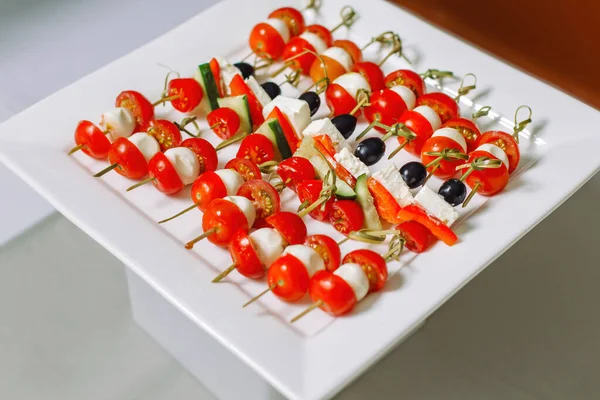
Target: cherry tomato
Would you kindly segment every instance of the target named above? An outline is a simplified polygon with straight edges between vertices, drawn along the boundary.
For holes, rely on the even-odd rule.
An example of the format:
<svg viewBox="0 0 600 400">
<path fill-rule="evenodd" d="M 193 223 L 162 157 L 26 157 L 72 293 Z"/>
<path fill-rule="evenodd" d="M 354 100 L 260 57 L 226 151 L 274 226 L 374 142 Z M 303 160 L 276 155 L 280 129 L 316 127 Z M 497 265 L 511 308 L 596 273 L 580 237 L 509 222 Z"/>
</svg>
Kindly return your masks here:
<svg viewBox="0 0 600 400">
<path fill-rule="evenodd" d="M 296 189 L 297 189 L 297 193 L 301 203 L 307 202 L 311 204 L 318 200 L 323 186 L 323 182 L 319 180 L 306 180 L 297 184 Z M 321 221 L 327 220 L 331 211 L 333 204 L 335 200 L 332 198 L 324 203 L 324 206 L 317 207 L 315 210 L 311 211 L 309 215 L 315 219 Z"/>
<path fill-rule="evenodd" d="M 399 121 L 407 126 L 417 137 L 404 146 L 404 150 L 416 156 L 420 156 L 421 150 L 426 140 L 430 138 L 433 133 L 433 129 L 429 121 L 424 116 L 417 112 L 412 110 L 408 110 L 403 113 L 399 119 Z M 397 139 L 401 146 L 407 139 L 399 135 Z"/>
<path fill-rule="evenodd" d="M 398 215 L 401 221 L 415 221 L 426 227 L 433 235 L 446 244 L 450 246 L 454 245 L 459 240 L 455 234 L 450 228 L 437 218 L 429 214 L 417 205 L 408 205 L 400 210 Z"/>
<path fill-rule="evenodd" d="M 297 258 L 290 254 L 285 254 L 277 259 L 270 267 L 267 274 L 268 285 L 273 288 L 273 293 L 285 301 L 294 302 L 299 300 L 305 295 L 309 287 L 310 279 L 306 266 Z"/>
<path fill-rule="evenodd" d="M 136 131 L 144 131 L 148 124 L 154 117 L 154 107 L 151 102 L 146 99 L 141 93 L 132 90 L 128 90 L 120 93 L 117 97 L 115 103 L 115 107 L 123 107 L 130 110 L 134 116 L 137 124 Z"/>
<path fill-rule="evenodd" d="M 349 114 L 357 105 L 356 99 L 349 94 L 344 87 L 338 84 L 330 84 L 327 88 L 325 95 L 326 103 L 333 115 L 334 116 L 345 114 Z M 361 111 L 359 110 L 353 115 L 359 116 Z"/>
<path fill-rule="evenodd" d="M 183 183 L 179 177 L 176 170 L 171 163 L 163 153 L 158 153 L 150 159 L 148 166 L 149 177 L 154 178 L 152 182 L 158 190 L 166 194 L 174 194 L 180 191 L 184 187 Z"/>
<path fill-rule="evenodd" d="M 386 221 L 392 223 L 398 223 L 401 221 L 398 216 L 401 207 L 391 193 L 379 182 L 371 177 L 368 177 L 367 184 L 370 192 L 373 197 L 376 209 L 380 217 Z"/>
<path fill-rule="evenodd" d="M 444 123 L 442 127 L 449 127 L 458 130 L 463 136 L 467 144 L 467 153 L 472 152 L 478 146 L 478 142 L 481 135 L 480 131 L 476 124 L 472 121 L 465 118 L 459 118 L 453 118 Z"/>
<path fill-rule="evenodd" d="M 299 157 L 291 157 L 280 162 L 277 166 L 277 173 L 280 177 L 285 185 L 294 191 L 296 191 L 297 184 L 305 180 L 311 180 L 315 178 L 315 171 L 313 166 L 307 158 Z"/>
<path fill-rule="evenodd" d="M 319 140 L 314 140 L 315 147 L 324 157 L 331 168 L 336 172 L 337 178 L 342 180 L 346 183 L 353 188 L 356 186 L 356 178 L 340 163 L 335 160 L 334 154 L 329 151 Z"/>
<path fill-rule="evenodd" d="M 485 196 L 491 196 L 497 194 L 505 188 L 508 182 L 509 176 L 508 168 L 503 164 L 498 168 L 487 168 L 480 170 L 475 170 L 465 179 L 465 183 L 473 189 L 477 183 L 479 185 L 477 193 Z M 498 159 L 486 151 L 476 150 L 469 155 L 469 162 L 473 162 L 477 157 L 487 157 L 493 159 Z"/>
<path fill-rule="evenodd" d="M 232 169 L 238 172 L 242 177 L 244 181 L 257 180 L 262 179 L 262 174 L 258 166 L 253 162 L 245 158 L 233 158 L 225 165 L 225 169 Z"/>
<path fill-rule="evenodd" d="M 270 114 L 268 115 L 267 119 L 276 118 L 279 122 L 287 142 L 292 152 L 295 152 L 299 146 L 298 134 L 291 125 L 286 115 L 282 113 L 279 107 L 274 107 Z"/>
<path fill-rule="evenodd" d="M 269 183 L 263 180 L 256 179 L 245 182 L 238 190 L 237 195 L 245 197 L 252 201 L 256 210 L 256 217 L 257 221 L 260 221 L 279 212 L 280 210 L 280 198 L 278 193 L 274 187 Z"/>
<path fill-rule="evenodd" d="M 321 25 L 315 24 L 306 27 L 306 31 L 310 32 L 318 36 L 326 43 L 326 47 L 328 48 L 332 46 L 333 42 L 333 37 L 331 31 L 327 28 Z"/>
<path fill-rule="evenodd" d="M 413 252 L 417 253 L 421 253 L 427 250 L 431 244 L 436 240 L 428 229 L 417 221 L 407 221 L 400 224 L 396 227 L 402 237 L 405 241 L 404 247 Z"/>
<path fill-rule="evenodd" d="M 384 89 L 385 87 L 384 79 L 384 75 L 380 67 L 376 64 L 372 62 L 368 61 L 354 64 L 352 71 L 360 73 L 368 81 L 373 92 Z"/>
<path fill-rule="evenodd" d="M 219 246 L 224 246 L 228 245 L 239 230 L 243 230 L 247 232 L 249 228 L 247 219 L 243 212 L 233 203 L 227 200 L 221 199 L 215 199 L 206 209 L 203 215 L 202 222 L 202 229 L 206 232 L 214 228 L 214 233 L 208 236 L 208 240 L 212 243 Z"/>
<path fill-rule="evenodd" d="M 309 293 L 314 302 L 322 301 L 320 308 L 334 316 L 339 316 L 351 311 L 357 301 L 354 293 L 351 287 L 340 277 L 328 271 L 319 271 L 310 279 Z"/>
<path fill-rule="evenodd" d="M 291 38 L 299 35 L 304 31 L 305 27 L 304 17 L 301 12 L 294 8 L 290 7 L 284 7 L 275 10 L 269 14 L 268 18 L 275 18 L 280 19 L 289 27 Z"/>
<path fill-rule="evenodd" d="M 324 260 L 326 271 L 333 272 L 340 266 L 341 258 L 341 253 L 340 248 L 336 241 L 330 237 L 325 235 L 315 234 L 317 235 L 311 235 L 306 238 L 305 245 L 306 245 L 314 249 Z"/>
<path fill-rule="evenodd" d="M 321 55 L 321 58 L 316 58 L 313 62 L 310 68 L 310 75 L 313 82 L 315 83 L 321 80 L 326 76 L 332 81 L 344 74 L 348 72 L 345 67 L 336 60 L 325 55 Z"/>
<path fill-rule="evenodd" d="M 90 121 L 83 120 L 78 123 L 75 131 L 74 138 L 76 145 L 81 145 L 81 151 L 91 157 L 98 159 L 105 159 L 108 155 L 111 143 L 102 130 Z"/>
<path fill-rule="evenodd" d="M 370 100 L 370 105 L 364 108 L 364 112 L 365 118 L 371 123 L 376 120 L 385 125 L 391 126 L 397 123 L 400 116 L 407 110 L 407 106 L 402 97 L 393 91 L 388 89 L 383 89 L 372 94 Z M 375 127 L 375 129 L 381 132 L 385 132 L 385 130 L 379 127 Z"/>
<path fill-rule="evenodd" d="M 229 251 L 233 262 L 236 266 L 237 271 L 244 276 L 251 279 L 261 279 L 265 274 L 265 269 L 260 260 L 259 256 L 254 248 L 246 230 L 241 229 L 234 235 L 229 244 Z"/>
<path fill-rule="evenodd" d="M 438 158 L 437 156 L 427 155 L 428 152 L 441 152 L 446 149 L 454 149 L 462 153 L 465 151 L 460 144 L 451 138 L 440 136 L 431 136 L 423 145 L 421 152 L 421 157 L 423 165 L 427 165 Z M 466 160 L 458 159 L 442 159 L 437 163 L 437 167 L 433 165 L 427 168 L 428 171 L 445 180 L 453 177 L 457 174 L 456 167 L 464 163 Z"/>
<path fill-rule="evenodd" d="M 303 75 L 308 75 L 311 67 L 317 58 L 315 55 L 316 51 L 314 47 L 306 40 L 300 37 L 294 37 L 289 41 L 284 50 L 282 56 L 288 66 L 293 70 L 300 70 Z M 304 52 L 309 49 L 311 52 Z"/>
<path fill-rule="evenodd" d="M 171 148 L 180 146 L 182 138 L 180 131 L 175 124 L 170 121 L 162 119 L 148 121 L 147 133 L 153 136 L 159 143 L 160 147 L 163 152 Z"/>
<path fill-rule="evenodd" d="M 337 231 L 345 235 L 353 231 L 357 231 L 362 228 L 364 220 L 364 214 L 359 204 L 352 200 L 340 200 L 335 202 L 334 202 L 329 218 L 330 222 Z"/>
<path fill-rule="evenodd" d="M 194 182 L 191 188 L 191 197 L 193 201 L 201 211 L 204 211 L 213 200 L 217 198 L 222 198 L 228 195 L 226 187 L 219 175 L 212 171 L 207 171 L 199 176 Z"/>
<path fill-rule="evenodd" d="M 425 85 L 423 80 L 420 75 L 413 71 L 409 70 L 398 70 L 388 74 L 385 78 L 385 86 L 389 88 L 398 85 L 402 85 L 407 87 L 411 89 L 415 94 L 417 98 L 421 96 L 425 93 Z"/>
<path fill-rule="evenodd" d="M 240 118 L 235 111 L 227 107 L 222 107 L 210 112 L 207 116 L 207 122 L 215 134 L 222 139 L 227 139 L 238 133 L 240 126 Z"/>
<path fill-rule="evenodd" d="M 119 137 L 111 144 L 108 154 L 108 159 L 111 164 L 116 164 L 119 166 L 114 170 L 119 174 L 131 179 L 140 179 L 147 175 L 148 171 L 148 164 L 140 150 L 131 142 L 127 138 Z"/>
<path fill-rule="evenodd" d="M 177 110 L 185 113 L 193 111 L 200 103 L 203 97 L 203 90 L 199 83 L 194 78 L 177 78 L 169 81 L 168 86 L 168 96 L 179 96 L 171 100 L 172 106 Z"/>
<path fill-rule="evenodd" d="M 248 104 L 250 108 L 251 117 L 253 124 L 253 129 L 257 129 L 264 121 L 264 118 L 262 112 L 263 108 L 262 105 L 254 93 L 248 86 L 245 82 L 242 76 L 236 75 L 231 81 L 229 85 L 231 93 L 231 96 L 246 95 L 247 97 Z"/>
<path fill-rule="evenodd" d="M 200 174 L 201 174 L 207 171 L 215 171 L 218 165 L 218 156 L 216 151 L 212 144 L 206 140 L 201 138 L 188 138 L 181 143 L 181 147 L 186 147 L 193 151 L 196 155 L 198 159 L 200 166 Z"/>
<path fill-rule="evenodd" d="M 297 214 L 284 211 L 280 211 L 266 218 L 267 225 L 278 231 L 282 236 L 288 245 L 292 245 L 301 244 L 305 242 L 307 235 L 307 229 L 303 220 Z"/>
<path fill-rule="evenodd" d="M 351 57 L 354 64 L 362 62 L 363 58 L 362 51 L 353 41 L 347 40 L 335 40 L 331 46 L 339 47 L 345 50 Z"/>
<path fill-rule="evenodd" d="M 375 292 L 381 290 L 387 281 L 388 275 L 387 263 L 386 262 L 381 255 L 371 250 L 365 249 L 359 249 L 349 253 L 342 259 L 342 264 L 351 263 L 359 264 L 369 279 L 369 292 Z"/>
<path fill-rule="evenodd" d="M 520 160 L 520 151 L 519 146 L 513 135 L 500 131 L 489 131 L 482 134 L 477 143 L 477 146 L 488 143 L 494 144 L 504 150 L 508 158 L 509 164 L 509 174 L 513 172 L 518 167 Z"/>
<path fill-rule="evenodd" d="M 280 58 L 283 52 L 285 45 L 284 40 L 277 30 L 267 23 L 260 23 L 255 25 L 250 34 L 249 39 L 249 46 L 254 53 L 258 55 L 265 55 L 275 60 Z"/>
<path fill-rule="evenodd" d="M 434 92 L 432 93 L 425 94 L 417 98 L 416 106 L 426 105 L 434 109 L 439 116 L 443 124 L 444 123 L 452 118 L 456 118 L 460 116 L 460 112 L 459 107 L 455 100 L 443 93 L 439 92 Z"/>
<path fill-rule="evenodd" d="M 275 160 L 275 151 L 272 142 L 265 136 L 261 134 L 251 134 L 243 139 L 238 150 L 236 157 L 241 158 L 246 158 L 257 164 L 261 164 L 267 161 Z"/>
<path fill-rule="evenodd" d="M 216 58 L 212 58 L 209 63 L 210 68 L 217 87 L 219 97 L 226 97 L 224 91 L 224 89 L 221 78 L 221 68 L 219 63 L 217 59 Z"/>
</svg>

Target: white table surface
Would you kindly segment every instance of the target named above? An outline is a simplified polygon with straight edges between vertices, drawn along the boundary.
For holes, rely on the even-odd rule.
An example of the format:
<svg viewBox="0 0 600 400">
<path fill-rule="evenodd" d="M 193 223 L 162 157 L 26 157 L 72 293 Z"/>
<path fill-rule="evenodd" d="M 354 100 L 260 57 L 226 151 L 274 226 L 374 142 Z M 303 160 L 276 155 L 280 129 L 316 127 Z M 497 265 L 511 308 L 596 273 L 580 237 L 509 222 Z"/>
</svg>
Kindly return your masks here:
<svg viewBox="0 0 600 400">
<path fill-rule="evenodd" d="M 600 399 L 600 383 L 597 378 L 600 367 L 600 296 L 596 278 L 600 278 L 600 248 L 597 244 L 599 222 L 600 176 L 595 177 L 567 202 L 440 309 L 422 329 L 338 396 L 342 399 L 362 399 L 377 394 L 378 399 L 543 399 Z M 0 165 L 0 237 L 0 273 L 0 398 L 20 400 L 140 399 L 210 399 L 214 398 L 132 322 L 123 267 L 120 262 L 56 212 L 13 240 L 8 240 L 53 211 L 49 205 Z M 69 83 L 150 40 L 209 5 L 216 0 L 173 0 L 166 14 L 162 0 L 109 0 L 80 3 L 76 0 L 2 0 L 0 10 L 0 122 Z"/>
</svg>

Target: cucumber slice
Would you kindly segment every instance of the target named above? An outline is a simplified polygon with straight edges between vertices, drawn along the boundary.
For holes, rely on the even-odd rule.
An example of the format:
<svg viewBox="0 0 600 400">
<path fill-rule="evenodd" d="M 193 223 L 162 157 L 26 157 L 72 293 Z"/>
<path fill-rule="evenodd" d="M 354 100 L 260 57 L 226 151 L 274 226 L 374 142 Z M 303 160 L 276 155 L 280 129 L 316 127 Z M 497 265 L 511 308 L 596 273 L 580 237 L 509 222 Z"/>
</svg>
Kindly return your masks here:
<svg viewBox="0 0 600 400">
<path fill-rule="evenodd" d="M 226 107 L 232 109 L 240 118 L 240 126 L 237 133 L 240 132 L 244 132 L 249 133 L 252 129 L 252 121 L 248 101 L 246 95 L 241 95 L 237 96 L 222 98 L 218 98 L 218 107 Z"/>
<path fill-rule="evenodd" d="M 199 83 L 203 90 L 203 97 L 199 106 L 206 114 L 213 110 L 219 108 L 218 100 L 219 96 L 219 93 L 217 85 L 211 69 L 209 63 L 198 65 L 198 68 L 195 72 L 194 77 Z"/>
<path fill-rule="evenodd" d="M 363 209 L 364 219 L 363 227 L 367 229 L 376 230 L 381 230 L 382 228 L 381 222 L 379 216 L 375 207 L 373 198 L 368 188 L 367 183 L 368 178 L 366 174 L 362 174 L 357 179 L 356 187 L 355 188 L 357 197 L 357 201 Z"/>
<path fill-rule="evenodd" d="M 292 156 L 292 153 L 279 122 L 276 118 L 272 118 L 267 120 L 257 129 L 257 133 L 260 133 L 267 137 L 272 143 L 274 147 L 279 153 L 282 159 L 286 159 Z"/>
<path fill-rule="evenodd" d="M 347 199 L 351 200 L 356 198 L 357 194 L 354 189 L 351 188 L 347 183 L 342 180 L 338 178 L 337 180 L 336 178 L 336 193 L 335 191 L 336 196 L 340 199 Z"/>
</svg>

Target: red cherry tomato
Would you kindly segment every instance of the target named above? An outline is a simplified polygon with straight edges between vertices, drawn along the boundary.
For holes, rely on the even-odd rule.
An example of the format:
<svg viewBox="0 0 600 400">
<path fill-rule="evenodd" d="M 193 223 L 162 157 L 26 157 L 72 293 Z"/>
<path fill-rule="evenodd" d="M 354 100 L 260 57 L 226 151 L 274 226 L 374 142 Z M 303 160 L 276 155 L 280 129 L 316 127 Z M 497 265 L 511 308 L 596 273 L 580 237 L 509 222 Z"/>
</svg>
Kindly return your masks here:
<svg viewBox="0 0 600 400">
<path fill-rule="evenodd" d="M 413 71 L 409 70 L 398 70 L 388 74 L 385 78 L 385 86 L 389 88 L 394 86 L 401 85 L 405 86 L 411 89 L 415 94 L 417 98 L 421 96 L 425 93 L 425 85 L 423 80 L 420 75 Z"/>
<path fill-rule="evenodd" d="M 407 110 L 407 106 L 401 96 L 389 89 L 383 89 L 372 94 L 370 100 L 370 105 L 364 108 L 364 112 L 365 118 L 371 123 L 376 120 L 385 125 L 391 126 L 397 123 L 400 116 Z M 375 129 L 383 133 L 385 130 L 379 127 L 375 127 Z"/>
<path fill-rule="evenodd" d="M 263 180 L 256 179 L 245 182 L 238 190 L 237 195 L 245 197 L 252 201 L 256 210 L 256 218 L 259 222 L 270 216 L 274 215 L 280 211 L 280 198 L 278 193 L 274 187 L 269 183 Z"/>
<path fill-rule="evenodd" d="M 299 300 L 305 295 L 309 288 L 310 278 L 306 267 L 301 261 L 291 254 L 285 254 L 277 259 L 270 267 L 267 274 L 268 285 L 273 288 L 273 293 L 283 300 L 290 302 L 294 302 Z"/>
<path fill-rule="evenodd" d="M 334 117 L 343 114 L 349 114 L 357 105 L 356 99 L 350 95 L 346 89 L 340 85 L 336 84 L 330 84 L 325 93 L 326 103 Z M 360 109 L 354 115 L 356 116 L 360 115 Z"/>
<path fill-rule="evenodd" d="M 219 246 L 226 246 L 231 242 L 234 236 L 239 230 L 248 231 L 249 228 L 247 219 L 243 212 L 233 203 L 227 200 L 221 199 L 215 199 L 206 209 L 203 215 L 202 222 L 202 227 L 205 232 L 215 228 L 214 233 L 208 236 L 208 240 L 212 243 Z"/>
<path fill-rule="evenodd" d="M 364 220 L 364 214 L 359 204 L 352 200 L 340 200 L 335 202 L 334 202 L 329 218 L 330 222 L 337 231 L 345 235 L 353 231 L 357 231 L 362 228 Z"/>
<path fill-rule="evenodd" d="M 148 166 L 149 177 L 154 178 L 152 182 L 158 190 L 166 194 L 174 194 L 180 191 L 184 187 L 183 183 L 179 177 L 176 170 L 171 163 L 163 153 L 158 153 L 150 159 Z"/>
<path fill-rule="evenodd" d="M 326 43 L 326 47 L 328 48 L 332 46 L 333 42 L 333 37 L 331 31 L 327 28 L 321 25 L 315 24 L 306 27 L 306 31 L 310 32 L 318 36 Z"/>
<path fill-rule="evenodd" d="M 261 164 L 267 161 L 275 160 L 275 151 L 272 142 L 265 136 L 261 134 L 251 134 L 243 139 L 238 150 L 236 157 L 241 158 L 246 158 L 257 164 Z"/>
<path fill-rule="evenodd" d="M 298 134 L 291 125 L 286 115 L 282 113 L 279 107 L 274 107 L 270 114 L 268 115 L 267 119 L 276 118 L 279 122 L 287 142 L 292 152 L 296 151 L 299 145 Z"/>
<path fill-rule="evenodd" d="M 402 237 L 405 241 L 404 247 L 413 252 L 417 253 L 421 253 L 427 250 L 431 244 L 435 241 L 435 238 L 427 228 L 418 222 L 414 221 L 407 221 L 400 224 L 396 227 Z"/>
<path fill-rule="evenodd" d="M 342 264 L 353 263 L 359 264 L 369 279 L 369 292 L 375 292 L 381 290 L 387 281 L 388 275 L 387 263 L 386 262 L 381 255 L 371 250 L 365 249 L 360 249 L 351 252 L 346 255 L 342 261 Z"/>
<path fill-rule="evenodd" d="M 287 26 L 289 28 L 291 37 L 299 36 L 305 29 L 305 25 L 304 18 L 301 12 L 294 8 L 290 7 L 284 7 L 275 10 L 269 14 L 268 18 L 276 18 L 282 20 Z"/>
<path fill-rule="evenodd" d="M 500 131 L 489 131 L 482 134 L 477 143 L 477 146 L 488 143 L 493 144 L 501 148 L 507 155 L 509 163 L 509 174 L 513 172 L 518 167 L 520 160 L 520 152 L 519 145 L 516 141 L 513 135 Z"/>
<path fill-rule="evenodd" d="M 210 68 L 217 87 L 219 97 L 226 97 L 224 91 L 224 89 L 221 78 L 221 68 L 219 63 L 217 59 L 216 58 L 212 58 L 209 63 Z"/>
<path fill-rule="evenodd" d="M 159 143 L 160 147 L 163 152 L 171 148 L 180 146 L 182 139 L 180 131 L 174 123 L 170 121 L 162 119 L 157 120 L 152 120 L 148 122 L 147 133 L 153 136 Z"/>
<path fill-rule="evenodd" d="M 288 245 L 292 245 L 301 244 L 305 242 L 307 235 L 307 229 L 303 220 L 297 214 L 284 211 L 280 211 L 266 218 L 267 225 L 278 231 L 282 236 Z"/>
<path fill-rule="evenodd" d="M 326 146 L 319 141 L 315 139 L 315 148 L 322 154 L 329 165 L 336 172 L 337 178 L 342 180 L 346 183 L 353 188 L 356 186 L 356 179 L 342 164 L 338 163 L 335 159 L 334 154 L 329 151 Z"/>
<path fill-rule="evenodd" d="M 240 126 L 240 118 L 235 111 L 227 107 L 222 107 L 210 112 L 207 116 L 207 122 L 215 134 L 222 139 L 227 139 L 238 133 Z"/>
<path fill-rule="evenodd" d="M 177 110 L 185 113 L 193 111 L 200 103 L 203 97 L 203 90 L 199 83 L 194 78 L 177 78 L 169 81 L 168 86 L 168 96 L 179 96 L 171 101 L 172 106 Z"/>
<path fill-rule="evenodd" d="M 363 58 L 362 51 L 353 41 L 347 40 L 335 40 L 331 46 L 339 47 L 343 49 L 351 56 L 353 64 L 362 62 Z"/>
<path fill-rule="evenodd" d="M 265 55 L 275 60 L 280 58 L 283 52 L 285 44 L 284 40 L 277 30 L 267 23 L 260 23 L 255 25 L 250 34 L 249 39 L 249 46 L 254 53 L 258 55 Z"/>
<path fill-rule="evenodd" d="M 320 308 L 334 316 L 339 316 L 351 311 L 357 301 L 354 293 L 351 287 L 340 277 L 328 271 L 318 271 L 312 278 L 310 282 L 309 291 L 311 297 L 314 302 L 322 302 Z"/>
<path fill-rule="evenodd" d="M 105 159 L 108 155 L 111 143 L 102 130 L 90 121 L 83 120 L 78 123 L 75 131 L 74 138 L 76 145 L 81 146 L 81 151 L 91 157 L 98 159 Z"/>
<path fill-rule="evenodd" d="M 244 276 L 251 279 L 261 279 L 265 274 L 265 269 L 256 251 L 253 246 L 251 241 L 248 235 L 247 230 L 241 229 L 234 235 L 229 244 L 229 251 L 233 262 L 236 266 L 237 271 Z"/>
<path fill-rule="evenodd" d="M 375 206 L 380 217 L 386 221 L 392 223 L 398 223 L 402 220 L 398 219 L 398 214 L 401 209 L 401 207 L 390 192 L 380 183 L 371 177 L 366 181 L 370 192 L 373 197 Z"/>
<path fill-rule="evenodd" d="M 317 58 L 315 55 L 316 51 L 314 47 L 306 40 L 300 37 L 294 37 L 286 45 L 282 55 L 282 58 L 292 70 L 299 70 L 303 75 L 308 75 L 311 67 Z M 311 52 L 304 52 L 309 49 Z"/>
<path fill-rule="evenodd" d="M 463 136 L 467 144 L 467 153 L 472 152 L 478 146 L 478 142 L 481 135 L 480 131 L 476 124 L 472 121 L 465 118 L 453 118 L 444 123 L 442 127 L 449 127 L 458 130 Z"/>
<path fill-rule="evenodd" d="M 291 157 L 280 162 L 277 166 L 277 173 L 280 177 L 285 185 L 294 191 L 296 191 L 297 184 L 305 180 L 311 180 L 315 178 L 315 171 L 313 166 L 307 158 L 299 157 Z"/>
<path fill-rule="evenodd" d="M 117 97 L 115 103 L 115 107 L 123 107 L 129 109 L 135 117 L 137 125 L 136 127 L 136 131 L 144 131 L 148 124 L 154 117 L 154 107 L 151 102 L 146 99 L 141 93 L 132 90 L 128 90 L 120 93 Z"/>
<path fill-rule="evenodd" d="M 140 150 L 131 142 L 127 138 L 119 137 L 114 141 L 109 150 L 108 155 L 108 159 L 111 164 L 116 164 L 119 166 L 114 170 L 119 174 L 131 179 L 140 179 L 147 175 L 148 171 L 148 164 Z"/>
<path fill-rule="evenodd" d="M 228 195 L 226 187 L 219 175 L 212 171 L 207 171 L 199 176 L 194 182 L 191 188 L 191 197 L 193 201 L 201 211 L 204 211 L 214 199 L 226 197 Z"/>
<path fill-rule="evenodd" d="M 369 82 L 372 93 L 385 88 L 384 75 L 380 67 L 376 64 L 372 62 L 369 61 L 357 63 L 353 66 L 352 71 L 360 73 Z"/>
<path fill-rule="evenodd" d="M 427 165 L 438 158 L 437 156 L 427 155 L 428 152 L 441 152 L 446 149 L 453 149 L 462 153 L 464 150 L 461 145 L 451 138 L 440 136 L 431 136 L 423 145 L 421 152 L 421 157 L 423 165 Z M 437 164 L 437 168 L 434 164 L 426 169 L 430 172 L 433 172 L 433 175 L 437 176 L 445 180 L 453 177 L 457 174 L 456 167 L 464 163 L 466 160 L 458 159 L 442 159 Z"/>
<path fill-rule="evenodd" d="M 248 86 L 245 82 L 242 76 L 236 75 L 231 81 L 229 85 L 231 93 L 231 96 L 246 95 L 250 111 L 253 124 L 253 129 L 257 129 L 264 121 L 264 118 L 262 114 L 263 109 L 262 105 L 254 93 Z"/>
<path fill-rule="evenodd" d="M 454 245 L 459 240 L 455 234 L 450 228 L 437 218 L 429 214 L 420 207 L 416 205 L 408 205 L 400 210 L 398 215 L 401 221 L 415 221 L 426 227 L 433 235 L 446 244 L 450 246 Z"/>
<path fill-rule="evenodd" d="M 403 113 L 399 119 L 399 121 L 407 126 L 417 137 L 404 146 L 404 150 L 416 156 L 420 156 L 422 148 L 426 140 L 432 136 L 433 132 L 433 128 L 427 119 L 418 112 L 412 110 L 408 110 Z M 397 139 L 401 146 L 407 139 L 399 135 Z"/>
<path fill-rule="evenodd" d="M 439 116 L 443 124 L 444 123 L 452 118 L 456 118 L 460 116 L 460 112 L 459 107 L 455 100 L 443 93 L 439 92 L 434 92 L 432 93 L 425 94 L 417 98 L 416 106 L 426 105 L 434 109 Z"/>
<path fill-rule="evenodd" d="M 200 174 L 201 174 L 207 171 L 215 171 L 218 165 L 218 156 L 216 151 L 212 144 L 206 140 L 201 138 L 188 138 L 181 143 L 181 147 L 186 147 L 193 151 L 196 155 L 198 159 L 200 166 Z"/>
<path fill-rule="evenodd" d="M 320 59 L 316 58 L 313 62 L 310 68 L 310 75 L 313 82 L 315 83 L 321 80 L 326 76 L 332 81 L 344 74 L 348 72 L 345 67 L 336 60 L 325 55 L 321 55 Z"/>
<path fill-rule="evenodd" d="M 306 180 L 297 184 L 296 189 L 297 189 L 297 193 L 301 203 L 307 202 L 311 204 L 318 200 L 323 186 L 323 182 L 319 180 Z M 311 211 L 309 215 L 315 219 L 321 221 L 327 220 L 331 211 L 334 201 L 333 197 L 324 203 L 324 206 L 317 207 L 315 210 Z"/>
<path fill-rule="evenodd" d="M 232 159 L 225 165 L 225 169 L 232 169 L 238 172 L 242 177 L 244 181 L 257 180 L 262 179 L 262 174 L 258 166 L 253 162 L 245 158 L 236 158 L 238 157 Z"/>
<path fill-rule="evenodd" d="M 332 272 L 336 270 L 340 266 L 341 258 L 341 253 L 340 248 L 336 241 L 330 237 L 325 235 L 315 234 L 317 235 L 311 235 L 306 238 L 305 245 L 306 245 L 314 249 L 323 259 L 327 271 Z"/>
<path fill-rule="evenodd" d="M 477 193 L 485 196 L 491 196 L 496 194 L 503 190 L 506 186 L 508 184 L 509 174 L 508 170 L 503 163 L 499 168 L 487 168 L 480 170 L 473 170 L 465 180 L 465 183 L 473 189 L 477 183 L 479 185 Z M 493 159 L 498 159 L 486 151 L 476 150 L 469 155 L 469 162 L 473 162 L 477 157 L 487 157 Z"/>
</svg>

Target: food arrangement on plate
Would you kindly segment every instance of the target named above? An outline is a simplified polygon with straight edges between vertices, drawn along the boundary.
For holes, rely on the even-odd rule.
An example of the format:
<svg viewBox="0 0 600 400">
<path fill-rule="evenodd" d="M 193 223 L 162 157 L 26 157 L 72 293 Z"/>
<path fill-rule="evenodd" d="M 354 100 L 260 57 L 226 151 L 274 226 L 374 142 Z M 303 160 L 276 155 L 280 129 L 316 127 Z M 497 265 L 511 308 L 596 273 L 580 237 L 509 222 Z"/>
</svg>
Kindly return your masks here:
<svg viewBox="0 0 600 400">
<path fill-rule="evenodd" d="M 523 105 L 516 110 L 513 133 L 496 130 L 481 131 L 476 120 L 487 115 L 491 107 L 480 107 L 469 119 L 461 115 L 459 100 L 475 88 L 475 75 L 465 74 L 454 98 L 441 91 L 429 91 L 426 82 L 455 76 L 451 72 L 432 69 L 420 74 L 410 69 L 398 69 L 385 74 L 382 68 L 391 57 L 405 57 L 399 34 L 389 31 L 381 33 L 362 46 L 347 39 L 334 40 L 333 33 L 343 27 L 350 28 L 359 14 L 349 6 L 340 12 L 341 23 L 332 28 L 306 23 L 303 13 L 315 7 L 314 1 L 303 10 L 287 7 L 275 10 L 253 28 L 248 39 L 252 54 L 236 64 L 217 56 L 198 66 L 193 77 L 182 77 L 174 71 L 167 75 L 162 96 L 153 102 L 137 91 L 125 90 L 116 97 L 115 107 L 103 113 L 98 126 L 90 121 L 80 121 L 75 130 L 75 145 L 68 155 L 79 151 L 110 164 L 93 176 L 100 177 L 112 171 L 136 181 L 127 191 L 149 184 L 165 195 L 175 195 L 189 185 L 192 204 L 173 216 L 161 216 L 160 224 L 168 223 L 195 209 L 202 211 L 202 234 L 184 244 L 188 250 L 203 239 L 228 250 L 233 263 L 213 280 L 218 283 L 234 270 L 250 280 L 266 279 L 264 290 L 244 307 L 264 296 L 275 296 L 285 302 L 297 302 L 309 295 L 313 303 L 292 322 L 318 307 L 336 317 L 347 313 L 369 293 L 380 291 L 388 280 L 388 263 L 399 259 L 404 252 L 423 253 L 438 240 L 451 247 L 460 240 L 451 228 L 460 217 L 459 209 L 468 205 L 475 195 L 494 196 L 502 192 L 520 162 L 519 135 L 531 121 L 531 109 Z M 309 218 L 328 224 L 346 238 L 310 233 L 304 221 Z M 348 241 L 388 247 L 382 252 L 363 247 L 342 255 L 341 246 Z M 363 52 L 374 45 L 390 50 L 375 61 L 365 61 Z M 159 116 L 159 107 L 168 105 L 185 116 L 176 122 Z M 282 94 L 283 84 L 296 88 L 305 82 L 311 85 L 295 97 Z M 397 166 L 393 161 L 400 152 L 419 158 Z M 292 192 L 301 205 L 293 210 L 281 197 Z M 237 146 L 235 157 L 224 159 L 218 155 L 232 146 Z M 437 191 L 432 188 L 431 178 L 443 180 Z M 391 142 L 397 142 L 392 152 L 385 156 Z M 285 73 L 285 80 L 279 83 L 272 80 Z M 329 115 L 316 117 L 326 107 Z M 199 129 L 205 118 L 208 129 Z M 529 113 L 525 119 L 519 120 L 520 113 Z"/>
</svg>

